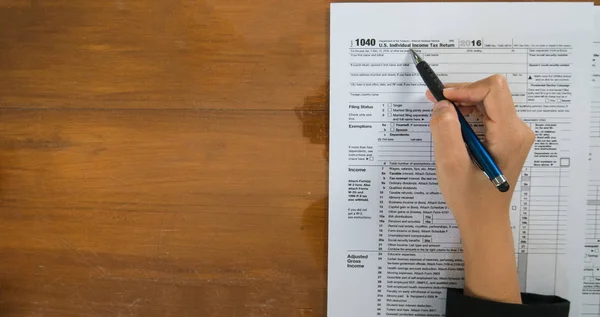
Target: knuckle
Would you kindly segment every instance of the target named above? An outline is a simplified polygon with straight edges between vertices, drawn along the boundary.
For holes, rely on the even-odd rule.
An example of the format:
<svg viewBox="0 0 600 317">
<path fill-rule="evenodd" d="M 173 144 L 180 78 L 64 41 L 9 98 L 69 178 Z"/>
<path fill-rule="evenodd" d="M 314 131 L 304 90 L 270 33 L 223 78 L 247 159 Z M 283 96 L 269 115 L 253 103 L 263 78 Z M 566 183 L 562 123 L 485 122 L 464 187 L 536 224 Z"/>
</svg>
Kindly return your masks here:
<svg viewBox="0 0 600 317">
<path fill-rule="evenodd" d="M 456 116 L 449 111 L 445 111 L 442 113 L 436 114 L 432 116 L 430 123 L 430 128 L 432 133 L 440 132 L 443 133 L 449 129 L 453 128 L 454 124 L 458 123 Z"/>
<path fill-rule="evenodd" d="M 474 91 L 471 89 L 467 89 L 467 100 L 469 100 L 473 102 L 475 102 L 477 98 L 476 97 Z"/>
<path fill-rule="evenodd" d="M 503 88 L 508 86 L 507 80 L 505 76 L 498 74 L 496 74 L 490 77 L 490 79 L 494 86 Z"/>
<path fill-rule="evenodd" d="M 447 125 L 452 123 L 452 122 L 456 121 L 456 114 L 455 114 L 451 111 L 444 111 L 438 115 L 438 119 L 441 125 L 442 124 Z"/>
<path fill-rule="evenodd" d="M 456 131 L 460 131 L 460 124 L 458 120 L 457 115 L 455 111 L 451 109 L 447 111 L 443 111 L 439 113 L 434 114 L 431 119 L 430 124 L 430 130 L 433 135 L 439 137 L 446 136 Z"/>
<path fill-rule="evenodd" d="M 524 141 L 528 149 L 534 144 L 535 140 L 536 137 L 534 132 L 532 130 L 528 128 L 527 130 L 526 128 L 525 134 Z"/>
<path fill-rule="evenodd" d="M 526 130 L 526 137 L 525 137 L 527 141 L 530 145 L 533 144 L 536 138 L 535 134 L 527 125 Z"/>
<path fill-rule="evenodd" d="M 528 125 L 523 122 L 520 126 L 516 128 L 512 138 L 512 144 L 515 146 L 514 151 L 521 153 L 528 153 L 535 140 L 535 134 Z"/>
<path fill-rule="evenodd" d="M 532 144 L 535 140 L 535 134 L 531 128 L 524 122 L 520 120 L 521 124 L 521 128 L 517 130 L 520 131 L 519 136 L 522 141 L 527 144 Z"/>
</svg>

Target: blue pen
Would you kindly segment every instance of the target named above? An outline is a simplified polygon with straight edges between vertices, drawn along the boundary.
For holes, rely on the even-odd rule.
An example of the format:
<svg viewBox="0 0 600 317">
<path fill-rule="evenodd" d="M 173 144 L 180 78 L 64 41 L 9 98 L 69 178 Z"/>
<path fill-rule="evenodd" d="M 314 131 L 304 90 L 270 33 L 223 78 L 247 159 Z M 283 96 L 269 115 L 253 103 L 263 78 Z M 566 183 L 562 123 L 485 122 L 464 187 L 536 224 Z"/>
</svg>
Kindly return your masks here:
<svg viewBox="0 0 600 317">
<path fill-rule="evenodd" d="M 450 101 L 454 106 L 457 112 L 461 127 L 462 137 L 465 143 L 468 152 L 472 160 L 483 172 L 490 180 L 500 192 L 505 192 L 509 190 L 510 186 L 507 180 L 489 153 L 482 144 L 469 124 L 453 102 Z M 411 55 L 414 63 L 421 77 L 430 91 L 437 101 L 447 100 L 443 94 L 444 87 L 438 77 L 431 68 L 414 50 L 410 49 Z"/>
</svg>

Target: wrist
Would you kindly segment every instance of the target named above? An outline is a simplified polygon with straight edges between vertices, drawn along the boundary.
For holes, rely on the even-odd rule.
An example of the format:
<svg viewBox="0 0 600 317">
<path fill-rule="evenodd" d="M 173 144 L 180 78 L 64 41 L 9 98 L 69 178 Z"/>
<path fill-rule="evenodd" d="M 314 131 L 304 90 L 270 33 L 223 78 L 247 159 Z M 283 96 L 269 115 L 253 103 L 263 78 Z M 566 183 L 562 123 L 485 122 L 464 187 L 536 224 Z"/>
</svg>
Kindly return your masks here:
<svg viewBox="0 0 600 317">
<path fill-rule="evenodd" d="M 467 224 L 463 223 L 460 230 L 462 241 L 465 270 L 465 291 L 467 295 L 500 302 L 513 303 L 520 303 L 520 295 L 513 239 L 509 216 L 499 217 L 481 217 L 475 220 L 471 219 Z"/>
<path fill-rule="evenodd" d="M 462 240 L 469 239 L 479 239 L 488 235 L 497 235 L 499 234 L 512 236 L 512 232 L 510 223 L 509 206 L 503 207 L 490 208 L 475 210 L 470 210 L 465 212 L 457 213 L 453 212 Z"/>
<path fill-rule="evenodd" d="M 483 217 L 477 218 L 473 217 L 467 221 L 459 224 L 459 231 L 460 233 L 464 251 L 469 252 L 470 250 L 479 251 L 479 249 L 488 249 L 496 247 L 509 247 L 514 250 L 512 231 L 509 216 L 496 217 Z"/>
</svg>

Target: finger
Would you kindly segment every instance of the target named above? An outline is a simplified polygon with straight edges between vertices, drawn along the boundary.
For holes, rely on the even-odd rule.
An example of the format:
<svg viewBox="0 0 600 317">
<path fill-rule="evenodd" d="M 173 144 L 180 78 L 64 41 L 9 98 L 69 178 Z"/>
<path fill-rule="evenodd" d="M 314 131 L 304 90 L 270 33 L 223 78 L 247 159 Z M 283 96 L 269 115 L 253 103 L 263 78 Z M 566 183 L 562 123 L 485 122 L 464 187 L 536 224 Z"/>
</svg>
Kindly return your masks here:
<svg viewBox="0 0 600 317">
<path fill-rule="evenodd" d="M 516 114 L 513 100 L 507 83 L 505 77 L 499 75 L 495 75 L 462 87 L 451 89 L 445 89 L 444 92 L 445 97 L 451 100 L 463 103 L 472 103 L 476 104 L 482 102 L 485 114 L 493 121 L 497 122 Z"/>
<path fill-rule="evenodd" d="M 459 110 L 460 110 L 463 115 L 466 115 L 470 114 L 474 110 L 475 106 L 471 105 L 464 105 L 455 102 L 455 104 Z M 432 94 L 430 90 L 426 90 L 426 96 L 430 102 L 436 103 L 437 101 L 435 98 Z"/>
<path fill-rule="evenodd" d="M 426 90 L 426 96 L 428 100 L 434 103 L 437 102 L 437 101 L 433 95 L 432 94 L 430 90 Z"/>
<path fill-rule="evenodd" d="M 475 107 L 469 106 L 458 106 L 459 111 L 465 116 L 471 114 L 475 109 Z"/>
<path fill-rule="evenodd" d="M 461 113 L 466 114 L 470 113 L 475 107 L 483 106 L 480 102 L 479 104 L 465 103 L 461 103 L 452 101 L 460 110 L 461 108 Z M 426 92 L 426 96 L 429 101 L 435 104 L 437 101 L 430 91 L 428 89 Z"/>
<path fill-rule="evenodd" d="M 458 83 L 448 83 L 444 84 L 444 88 L 447 89 L 460 88 L 468 85 L 472 83 L 466 82 L 460 82 Z"/>
<path fill-rule="evenodd" d="M 468 154 L 462 138 L 461 129 L 457 113 L 451 103 L 447 101 L 442 101 L 435 104 L 432 114 L 430 125 L 434 147 L 434 154 L 436 162 L 443 172 L 447 169 L 455 169 L 461 165 L 468 164 L 469 160 Z"/>
<path fill-rule="evenodd" d="M 444 84 L 444 88 L 447 89 L 451 89 L 465 86 L 469 84 L 470 83 L 451 83 L 447 84 Z M 435 103 L 437 101 L 428 88 L 426 91 L 426 97 L 431 101 Z"/>
<path fill-rule="evenodd" d="M 474 82 L 461 85 L 462 84 L 449 84 L 445 85 L 444 94 L 445 97 L 457 102 L 474 103 L 478 103 L 483 101 L 490 91 L 492 85 L 490 82 L 490 77 Z"/>
</svg>

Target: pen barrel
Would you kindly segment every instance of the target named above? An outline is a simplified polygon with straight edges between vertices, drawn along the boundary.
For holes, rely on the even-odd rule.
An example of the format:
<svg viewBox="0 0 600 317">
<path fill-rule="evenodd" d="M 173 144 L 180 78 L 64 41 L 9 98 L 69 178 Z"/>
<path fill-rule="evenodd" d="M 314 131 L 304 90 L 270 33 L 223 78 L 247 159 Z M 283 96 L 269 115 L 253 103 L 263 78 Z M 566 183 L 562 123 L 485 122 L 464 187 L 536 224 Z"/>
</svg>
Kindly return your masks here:
<svg viewBox="0 0 600 317">
<path fill-rule="evenodd" d="M 483 171 L 490 180 L 502 175 L 502 173 L 491 156 L 477 136 L 476 134 L 467 121 L 454 104 L 453 104 L 457 112 L 460 123 L 462 136 L 470 156 L 471 156 L 476 165 Z"/>
<path fill-rule="evenodd" d="M 444 85 L 426 61 L 422 61 L 415 65 L 424 82 L 434 97 L 437 101 L 446 100 L 443 94 Z"/>
</svg>

